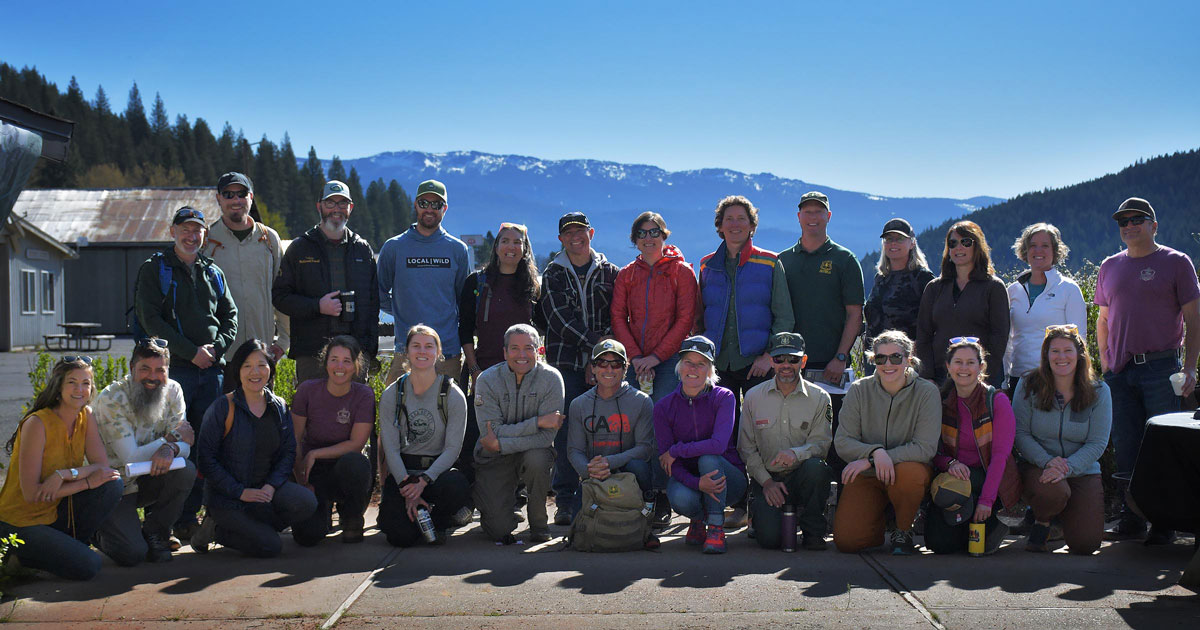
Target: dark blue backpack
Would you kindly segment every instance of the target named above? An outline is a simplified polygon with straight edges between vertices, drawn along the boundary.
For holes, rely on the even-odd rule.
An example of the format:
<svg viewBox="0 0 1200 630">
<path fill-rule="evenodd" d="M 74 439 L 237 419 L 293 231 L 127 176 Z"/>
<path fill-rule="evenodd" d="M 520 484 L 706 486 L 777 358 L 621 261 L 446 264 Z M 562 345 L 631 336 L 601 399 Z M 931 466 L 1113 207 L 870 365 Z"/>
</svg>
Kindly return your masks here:
<svg viewBox="0 0 1200 630">
<path fill-rule="evenodd" d="M 156 252 L 146 262 L 157 261 L 160 291 L 165 306 L 167 297 L 170 296 L 170 307 L 169 311 L 178 331 L 183 334 L 178 318 L 174 316 L 177 288 L 177 282 L 174 281 L 171 269 L 166 263 L 164 253 Z M 132 312 L 131 334 L 135 340 L 145 339 L 150 336 L 138 320 L 136 310 L 137 296 L 135 290 L 134 303 L 127 311 L 127 316 Z M 216 286 L 219 297 L 224 297 L 226 288 L 223 275 L 218 268 L 213 265 L 205 265 L 205 272 L 211 282 Z"/>
</svg>

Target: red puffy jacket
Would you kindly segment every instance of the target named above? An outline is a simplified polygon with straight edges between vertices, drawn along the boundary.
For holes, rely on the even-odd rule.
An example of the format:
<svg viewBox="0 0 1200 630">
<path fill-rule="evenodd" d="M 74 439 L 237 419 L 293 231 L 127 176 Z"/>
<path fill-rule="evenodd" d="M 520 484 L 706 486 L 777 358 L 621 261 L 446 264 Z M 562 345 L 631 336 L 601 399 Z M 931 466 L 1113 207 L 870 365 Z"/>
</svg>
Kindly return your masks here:
<svg viewBox="0 0 1200 630">
<path fill-rule="evenodd" d="M 640 256 L 619 271 L 616 279 L 611 310 L 614 336 L 625 346 L 630 359 L 653 354 L 662 362 L 677 354 L 692 326 L 696 305 L 698 284 L 691 265 L 685 261 L 682 253 L 674 245 L 665 245 L 663 257 L 651 268 Z"/>
</svg>

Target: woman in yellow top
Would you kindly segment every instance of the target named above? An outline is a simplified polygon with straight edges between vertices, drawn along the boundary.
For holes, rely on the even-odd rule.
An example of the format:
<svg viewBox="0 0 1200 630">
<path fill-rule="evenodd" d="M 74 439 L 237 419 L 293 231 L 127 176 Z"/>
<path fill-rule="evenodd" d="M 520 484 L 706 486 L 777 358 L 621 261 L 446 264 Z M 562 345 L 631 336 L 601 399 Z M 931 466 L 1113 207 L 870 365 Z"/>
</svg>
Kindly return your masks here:
<svg viewBox="0 0 1200 630">
<path fill-rule="evenodd" d="M 90 357 L 63 357 L 55 366 L 44 389 L 36 398 L 30 413 L 22 420 L 7 447 L 12 456 L 9 474 L 0 493 L 0 537 L 15 533 L 23 542 L 13 551 L 24 567 L 48 571 L 64 578 L 86 580 L 95 576 L 101 568 L 101 557 L 89 548 L 88 541 L 122 498 L 123 484 L 117 472 L 109 466 L 106 452 L 88 404 L 93 393 L 93 376 Z"/>
</svg>

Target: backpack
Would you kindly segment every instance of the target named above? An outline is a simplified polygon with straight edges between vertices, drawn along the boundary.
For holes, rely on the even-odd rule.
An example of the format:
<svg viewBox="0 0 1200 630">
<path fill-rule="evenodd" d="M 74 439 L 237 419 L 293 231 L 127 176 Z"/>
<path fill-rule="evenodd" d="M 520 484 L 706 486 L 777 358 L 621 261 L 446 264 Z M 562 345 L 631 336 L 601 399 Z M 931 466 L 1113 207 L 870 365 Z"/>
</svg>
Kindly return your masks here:
<svg viewBox="0 0 1200 630">
<path fill-rule="evenodd" d="M 176 328 L 183 335 L 182 326 L 175 315 L 175 305 L 178 283 L 174 281 L 171 269 L 166 263 L 164 252 L 155 252 L 146 262 L 157 262 L 159 283 L 164 306 L 166 306 L 166 299 L 170 295 L 170 317 L 174 319 Z M 134 303 L 126 312 L 127 318 L 132 312 L 132 321 L 130 329 L 134 340 L 146 339 L 150 336 L 138 320 L 136 310 L 138 298 L 135 290 Z M 207 276 L 210 282 L 216 286 L 218 297 L 224 297 L 226 288 L 223 275 L 217 267 L 211 264 L 204 267 Z"/>
<path fill-rule="evenodd" d="M 398 389 L 394 423 L 399 430 L 399 435 L 401 447 L 407 446 L 407 423 L 402 423 L 401 415 L 408 416 L 405 404 L 405 387 L 409 374 L 405 373 L 399 379 L 397 385 Z M 438 410 L 444 423 L 448 423 L 448 416 L 446 410 L 446 401 L 451 382 L 450 378 L 443 376 L 438 395 Z"/>
<path fill-rule="evenodd" d="M 568 537 L 570 546 L 579 551 L 588 552 L 618 552 L 644 549 L 651 532 L 649 511 L 644 508 L 641 491 L 633 474 L 628 472 L 615 473 L 605 480 L 588 479 L 581 483 L 582 507 L 572 523 Z"/>
</svg>

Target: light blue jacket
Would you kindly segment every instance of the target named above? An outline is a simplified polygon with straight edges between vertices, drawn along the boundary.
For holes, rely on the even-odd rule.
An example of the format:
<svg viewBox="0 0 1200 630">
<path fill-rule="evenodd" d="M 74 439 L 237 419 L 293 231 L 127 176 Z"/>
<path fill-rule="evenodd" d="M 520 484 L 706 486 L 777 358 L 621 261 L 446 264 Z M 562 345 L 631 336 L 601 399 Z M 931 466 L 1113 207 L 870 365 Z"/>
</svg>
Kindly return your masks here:
<svg viewBox="0 0 1200 630">
<path fill-rule="evenodd" d="M 1028 379 L 1022 378 L 1014 394 L 1012 404 L 1016 420 L 1015 448 L 1023 460 L 1043 469 L 1053 457 L 1064 457 L 1070 465 L 1069 478 L 1101 473 L 1098 460 L 1107 448 L 1112 420 L 1112 407 L 1110 390 L 1103 381 L 1097 383 L 1097 399 L 1089 408 L 1078 412 L 1071 410 L 1069 403 L 1066 407 L 1055 404 L 1049 411 L 1036 408 L 1034 398 L 1025 396 Z"/>
</svg>

